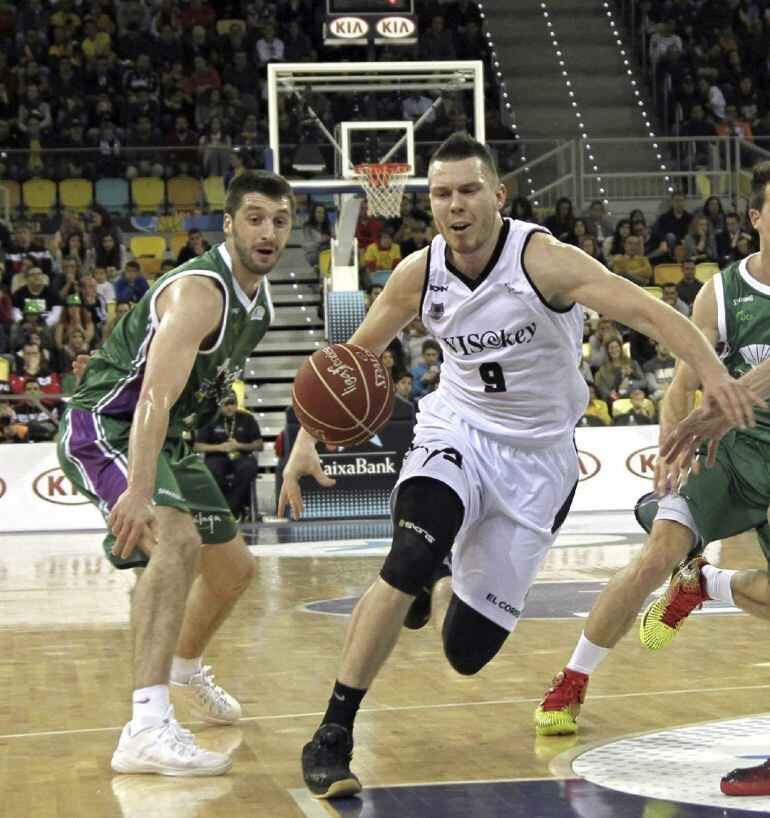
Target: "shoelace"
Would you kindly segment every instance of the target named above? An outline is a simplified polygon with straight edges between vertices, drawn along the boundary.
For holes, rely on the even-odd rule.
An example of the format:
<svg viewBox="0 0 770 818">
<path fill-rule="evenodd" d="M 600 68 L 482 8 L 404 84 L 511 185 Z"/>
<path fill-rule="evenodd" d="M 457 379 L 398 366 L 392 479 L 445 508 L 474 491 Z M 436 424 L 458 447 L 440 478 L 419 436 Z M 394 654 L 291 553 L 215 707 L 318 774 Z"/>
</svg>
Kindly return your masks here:
<svg viewBox="0 0 770 818">
<path fill-rule="evenodd" d="M 580 704 L 584 702 L 585 690 L 587 685 L 587 681 L 576 679 L 569 679 L 561 672 L 553 679 L 552 686 L 542 701 L 541 706 L 549 705 L 547 709 L 560 709 L 570 704 L 575 696 Z"/>
<path fill-rule="evenodd" d="M 352 746 L 350 749 L 341 747 L 342 742 L 344 737 L 338 733 L 329 731 L 322 734 L 317 740 L 319 751 L 316 757 L 317 762 L 324 765 L 329 765 L 339 763 L 341 757 L 345 759 L 349 765 L 352 758 Z"/>
<path fill-rule="evenodd" d="M 220 687 L 214 684 L 214 675 L 209 673 L 211 666 L 203 666 L 199 672 L 200 676 L 199 695 L 204 698 L 212 693 L 216 701 L 216 705 L 220 711 L 224 711 L 227 707 L 227 699 L 225 691 Z"/>
<path fill-rule="evenodd" d="M 693 609 L 702 607 L 702 596 L 700 590 L 689 590 L 681 588 L 676 595 L 673 600 L 666 605 L 665 611 L 660 620 L 672 627 L 676 626 L 680 621 L 691 613 Z"/>
<path fill-rule="evenodd" d="M 201 748 L 195 743 L 194 736 L 190 731 L 182 727 L 174 718 L 164 720 L 160 735 L 163 737 L 167 736 L 173 749 L 181 755 L 194 756 L 201 752 Z"/>
</svg>

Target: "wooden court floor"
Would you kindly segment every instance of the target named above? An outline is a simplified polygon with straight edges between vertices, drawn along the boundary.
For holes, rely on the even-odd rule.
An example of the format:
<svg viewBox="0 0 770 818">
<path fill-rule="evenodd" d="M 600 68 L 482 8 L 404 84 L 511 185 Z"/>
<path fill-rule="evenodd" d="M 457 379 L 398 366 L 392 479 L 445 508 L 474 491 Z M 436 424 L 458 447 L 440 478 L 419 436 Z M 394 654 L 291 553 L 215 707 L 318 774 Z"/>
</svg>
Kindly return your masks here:
<svg viewBox="0 0 770 818">
<path fill-rule="evenodd" d="M 41 818 L 204 816 L 287 818 L 306 814 L 290 792 L 302 787 L 298 756 L 325 708 L 348 618 L 309 612 L 302 606 L 321 600 L 351 599 L 361 594 L 379 570 L 381 556 L 258 556 L 256 580 L 205 656 L 220 683 L 243 703 L 244 717 L 237 727 L 208 728 L 177 711 L 205 747 L 233 753 L 234 767 L 228 775 L 214 779 L 172 780 L 149 776 L 114 776 L 108 762 L 130 708 L 129 592 L 135 578 L 128 572 L 114 572 L 100 556 L 98 534 L 0 535 L 0 817 Z M 354 767 L 365 786 L 431 782 L 552 778 L 551 760 L 575 747 L 633 733 L 767 711 L 770 698 L 770 664 L 766 623 L 741 615 L 700 616 L 687 623 L 686 630 L 664 654 L 647 654 L 631 632 L 592 678 L 579 738 L 535 739 L 531 715 L 552 678 L 568 658 L 583 626 L 579 615 L 524 619 L 497 659 L 474 678 L 460 677 L 448 668 L 433 630 L 405 631 L 395 653 L 366 698 L 357 724 Z M 639 547 L 640 536 L 603 540 L 589 535 L 582 542 L 552 551 L 539 578 L 558 603 L 559 583 L 605 580 Z M 722 544 L 718 557 L 723 566 L 763 566 L 751 535 Z M 321 806 L 314 814 L 337 814 Z"/>
</svg>

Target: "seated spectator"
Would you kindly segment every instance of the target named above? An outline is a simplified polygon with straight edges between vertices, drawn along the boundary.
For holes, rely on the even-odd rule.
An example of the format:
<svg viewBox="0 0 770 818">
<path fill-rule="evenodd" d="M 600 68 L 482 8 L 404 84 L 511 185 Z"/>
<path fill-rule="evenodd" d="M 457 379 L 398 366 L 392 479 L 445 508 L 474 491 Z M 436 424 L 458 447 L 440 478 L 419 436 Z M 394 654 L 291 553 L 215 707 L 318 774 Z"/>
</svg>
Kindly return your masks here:
<svg viewBox="0 0 770 818">
<path fill-rule="evenodd" d="M 91 344 L 95 333 L 95 326 L 89 309 L 83 303 L 79 294 L 72 294 L 66 297 L 64 309 L 54 331 L 54 342 L 57 350 L 61 350 L 65 344 L 69 343 L 71 332 L 76 329 L 81 330 L 87 343 Z"/>
<path fill-rule="evenodd" d="M 749 234 L 742 233 L 737 240 L 736 245 L 731 261 L 740 261 L 757 251 Z"/>
<path fill-rule="evenodd" d="M 680 52 L 684 49 L 681 37 L 676 32 L 676 20 L 669 16 L 652 35 L 649 42 L 649 55 L 650 61 L 653 65 L 664 56 L 669 46 L 674 45 Z"/>
<path fill-rule="evenodd" d="M 661 300 L 668 304 L 685 316 L 689 317 L 691 310 L 690 306 L 683 301 L 679 296 L 676 283 L 668 282 L 662 285 L 661 289 L 662 291 Z"/>
<path fill-rule="evenodd" d="M 591 369 L 596 369 L 603 365 L 606 360 L 606 348 L 610 340 L 615 340 L 622 344 L 622 335 L 615 325 L 614 321 L 608 318 L 600 318 L 597 322 L 595 331 L 589 336 L 588 341 L 591 350 L 588 362 Z"/>
<path fill-rule="evenodd" d="M 606 401 L 598 397 L 595 385 L 592 383 L 588 383 L 589 394 L 589 398 L 587 406 L 584 412 L 584 416 L 597 418 L 602 425 L 609 426 L 611 421 Z"/>
<path fill-rule="evenodd" d="M 126 177 L 132 179 L 139 177 L 152 177 L 161 178 L 164 172 L 163 155 L 159 146 L 163 143 L 161 134 L 148 114 L 143 113 L 128 121 L 135 123 L 135 127 L 130 130 L 126 141 L 128 162 Z"/>
<path fill-rule="evenodd" d="M 45 317 L 40 304 L 36 299 L 27 299 L 24 305 L 21 318 L 10 326 L 9 351 L 16 353 L 29 341 L 35 339 L 43 351 L 45 360 L 49 360 L 55 348 L 53 338 L 53 331 L 45 322 Z"/>
<path fill-rule="evenodd" d="M 61 272 L 55 276 L 51 285 L 63 303 L 70 294 L 78 294 L 80 291 L 80 286 L 81 272 L 78 259 L 72 256 L 68 256 L 62 259 L 60 266 Z"/>
<path fill-rule="evenodd" d="M 765 107 L 764 100 L 755 87 L 753 79 L 750 75 L 745 75 L 740 78 L 738 91 L 734 99 L 737 109 L 737 113 L 740 121 L 745 121 L 751 129 L 756 126 L 759 122 L 760 111 Z"/>
<path fill-rule="evenodd" d="M 534 215 L 532 205 L 529 199 L 523 196 L 517 196 L 512 200 L 510 214 L 512 218 L 529 223 L 540 224 Z"/>
<path fill-rule="evenodd" d="M 190 129 L 188 118 L 184 113 L 176 116 L 173 130 L 165 137 L 165 144 L 168 149 L 166 154 L 167 162 L 166 172 L 167 176 L 180 175 L 198 176 L 198 154 L 199 138 L 196 132 Z"/>
<path fill-rule="evenodd" d="M 741 229 L 741 221 L 739 216 L 736 212 L 732 212 L 725 215 L 725 229 L 716 236 L 717 244 L 718 261 L 722 269 L 734 260 L 738 241 L 745 234 Z"/>
<path fill-rule="evenodd" d="M 684 243 L 693 216 L 685 208 L 686 200 L 684 195 L 678 191 L 674 191 L 671 196 L 671 207 L 657 219 L 655 231 L 667 244 L 671 258 L 675 257 L 675 247 Z"/>
<path fill-rule="evenodd" d="M 679 131 L 680 138 L 689 140 L 685 143 L 686 152 L 682 160 L 682 169 L 692 171 L 701 166 L 709 166 L 709 153 L 710 143 L 696 138 L 716 136 L 716 128 L 710 120 L 706 119 L 705 110 L 702 104 L 696 102 L 692 106 L 689 117 L 683 123 Z"/>
<path fill-rule="evenodd" d="M 586 234 L 581 238 L 578 247 L 600 263 L 604 265 L 605 261 L 600 248 L 595 237 L 590 234 Z"/>
<path fill-rule="evenodd" d="M 67 236 L 64 241 L 61 250 L 57 252 L 54 258 L 54 269 L 61 269 L 61 265 L 64 258 L 74 258 L 79 275 L 86 263 L 87 255 L 86 238 L 80 233 L 74 233 Z"/>
<path fill-rule="evenodd" d="M 19 272 L 23 259 L 32 257 L 44 274 L 50 275 L 52 271 L 53 259 L 51 254 L 42 241 L 33 236 L 32 230 L 29 224 L 25 222 L 18 222 L 15 227 L 12 244 L 6 252 L 6 264 L 11 263 L 14 272 Z"/>
<path fill-rule="evenodd" d="M 423 33 L 419 40 L 419 51 L 420 59 L 424 61 L 430 61 L 451 60 L 456 58 L 454 37 L 452 31 L 445 28 L 443 15 L 437 13 L 431 19 L 429 28 Z"/>
<path fill-rule="evenodd" d="M 415 205 L 413 196 L 405 194 L 402 199 L 400 205 L 400 212 L 399 216 L 391 218 L 386 221 L 386 225 L 392 228 L 394 241 L 401 246 L 404 240 L 411 238 L 416 223 L 420 221 L 427 225 L 430 220 L 429 215 Z"/>
<path fill-rule="evenodd" d="M 116 300 L 114 284 L 108 277 L 107 269 L 103 267 L 96 267 L 94 270 L 95 289 L 99 296 L 104 299 L 105 303 L 110 303 Z"/>
<path fill-rule="evenodd" d="M 329 248 L 332 232 L 326 208 L 323 204 L 316 203 L 311 206 L 309 215 L 302 228 L 302 244 L 304 256 L 310 265 L 317 269 L 319 263 L 319 256 L 322 251 Z"/>
<path fill-rule="evenodd" d="M 127 262 L 123 273 L 114 283 L 115 288 L 116 300 L 120 302 L 136 303 L 144 294 L 149 289 L 149 285 L 145 277 L 141 274 L 138 262 L 134 261 Z"/>
<path fill-rule="evenodd" d="M 116 302 L 114 316 L 108 319 L 102 330 L 102 343 L 106 342 L 110 336 L 112 332 L 123 316 L 127 314 L 133 306 L 133 304 L 129 302 Z"/>
<path fill-rule="evenodd" d="M 234 516 L 239 519 L 250 505 L 251 486 L 258 473 L 258 462 L 250 453 L 262 451 L 264 446 L 258 423 L 249 411 L 239 410 L 235 393 L 231 392 L 222 400 L 219 417 L 215 421 L 197 432 L 193 449 L 204 454 L 204 460 L 220 487 Z"/>
<path fill-rule="evenodd" d="M 657 404 L 664 396 L 674 377 L 676 361 L 666 346 L 659 342 L 655 343 L 656 355 L 644 364 L 642 368 L 645 376 L 647 392 L 652 401 Z"/>
<path fill-rule="evenodd" d="M 613 235 L 605 239 L 602 248 L 602 252 L 605 259 L 605 264 L 612 270 L 615 258 L 624 254 L 625 248 L 625 239 L 630 235 L 631 229 L 631 223 L 629 219 L 620 219 L 617 224 Z"/>
<path fill-rule="evenodd" d="M 368 272 L 372 273 L 378 270 L 393 270 L 401 260 L 402 256 L 400 246 L 394 242 L 392 228 L 386 226 L 383 229 L 378 241 L 372 243 L 367 247 L 363 257 L 363 262 Z"/>
<path fill-rule="evenodd" d="M 612 221 L 606 214 L 604 203 L 600 200 L 596 198 L 590 205 L 586 222 L 589 233 L 594 236 L 599 244 L 602 245 L 606 239 L 611 238 L 614 232 Z"/>
<path fill-rule="evenodd" d="M 570 199 L 566 197 L 560 197 L 556 202 L 554 213 L 545 220 L 544 226 L 559 240 L 565 242 L 569 242 L 570 237 L 573 232 L 575 218 L 573 214 L 572 203 Z"/>
<path fill-rule="evenodd" d="M 201 151 L 201 159 L 204 176 L 224 176 L 229 168 L 229 156 L 231 148 L 231 140 L 229 135 L 224 132 L 222 118 L 215 115 L 208 118 L 203 127 L 203 133 L 199 140 Z"/>
<path fill-rule="evenodd" d="M 16 394 L 23 394 L 27 378 L 35 378 L 38 382 L 42 391 L 47 394 L 61 394 L 59 375 L 52 371 L 46 362 L 39 344 L 32 341 L 27 341 L 22 348 L 21 354 L 16 356 L 15 374 L 11 376 L 10 382 L 12 391 Z"/>
<path fill-rule="evenodd" d="M 654 264 L 661 263 L 671 260 L 667 243 L 664 241 L 647 225 L 645 217 L 641 210 L 636 209 L 631 211 L 630 217 L 631 225 L 631 234 L 637 236 L 642 240 L 643 254 Z"/>
<path fill-rule="evenodd" d="M 61 253 L 64 251 L 68 240 L 71 235 L 78 235 L 83 246 L 85 246 L 87 238 L 81 222 L 80 216 L 76 211 L 65 210 L 62 216 L 60 226 L 54 235 L 52 242 L 52 249 Z M 68 253 L 63 254 L 68 255 Z"/>
<path fill-rule="evenodd" d="M 123 146 L 114 125 L 110 120 L 105 118 L 101 123 L 97 133 L 90 142 L 95 150 L 95 164 L 97 176 L 105 177 L 119 177 L 125 174 L 126 168 L 126 163 L 122 152 Z"/>
<path fill-rule="evenodd" d="M 28 312 L 29 302 L 36 302 L 39 306 L 47 324 L 54 325 L 58 320 L 62 305 L 61 300 L 56 292 L 50 285 L 45 284 L 43 270 L 38 266 L 31 266 L 27 271 L 25 279 L 25 285 L 14 291 L 12 297 L 13 306 L 17 312 L 14 320 L 19 320 L 23 312 Z"/>
<path fill-rule="evenodd" d="M 117 271 L 118 274 L 125 269 L 127 252 L 125 246 L 117 242 L 113 233 L 109 232 L 105 232 L 101 237 L 98 244 L 93 247 L 90 263 L 93 269 L 100 268 L 106 269 L 109 277 L 111 278 L 110 271 L 112 270 Z"/>
<path fill-rule="evenodd" d="M 715 235 L 720 231 L 725 229 L 725 215 L 720 198 L 717 196 L 709 196 L 705 201 L 703 207 L 694 214 L 696 218 L 702 215 L 707 217 L 710 221 Z"/>
<path fill-rule="evenodd" d="M 404 370 L 400 370 L 394 373 L 394 379 L 395 389 L 397 397 L 409 402 L 410 404 L 415 405 L 411 398 L 413 383 L 413 378 L 410 372 Z"/>
<path fill-rule="evenodd" d="M 62 373 L 71 373 L 73 364 L 79 355 L 90 355 L 93 346 L 86 338 L 85 332 L 79 328 L 75 328 L 70 331 L 67 341 L 61 348 L 59 352 L 59 368 Z"/>
<path fill-rule="evenodd" d="M 224 176 L 223 183 L 226 190 L 230 183 L 235 178 L 241 175 L 246 169 L 246 152 L 237 145 L 231 151 L 228 158 L 230 168 Z"/>
<path fill-rule="evenodd" d="M 579 247 L 584 236 L 589 235 L 588 229 L 585 219 L 578 217 L 574 220 L 572 232 L 569 238 L 569 243 L 577 247 Z"/>
<path fill-rule="evenodd" d="M 167 259 L 162 259 L 160 269 L 159 276 L 164 274 L 172 270 L 177 266 L 175 260 Z"/>
<path fill-rule="evenodd" d="M 412 399 L 417 401 L 437 387 L 440 375 L 440 359 L 441 351 L 438 342 L 430 338 L 423 341 L 421 349 L 423 361 L 413 366 L 411 372 L 413 380 Z"/>
<path fill-rule="evenodd" d="M 651 425 L 654 421 L 645 407 L 645 392 L 640 388 L 631 391 L 630 397 L 631 403 L 631 409 L 627 412 L 614 416 L 612 422 L 612 426 L 644 425 Z"/>
<path fill-rule="evenodd" d="M 425 222 L 418 220 L 413 224 L 411 237 L 400 244 L 402 255 L 405 258 L 412 253 L 416 252 L 430 245 L 430 240 L 427 235 L 427 228 Z"/>
<path fill-rule="evenodd" d="M 681 281 L 677 283 L 677 291 L 680 299 L 691 307 L 697 294 L 703 285 L 695 276 L 696 268 L 696 263 L 690 259 L 685 259 L 682 264 L 683 277 Z"/>
<path fill-rule="evenodd" d="M 262 28 L 262 36 L 257 40 L 255 48 L 256 56 L 259 66 L 264 68 L 268 63 L 284 61 L 284 42 L 276 35 L 275 26 L 271 23 L 266 23 Z"/>
<path fill-rule="evenodd" d="M 0 402 L 0 444 L 17 443 L 24 443 L 29 442 L 29 430 L 24 424 L 20 423 L 15 413 L 13 406 L 8 402 Z"/>
<path fill-rule="evenodd" d="M 108 317 L 107 299 L 99 292 L 97 282 L 95 278 L 91 276 L 85 276 L 81 281 L 81 297 L 83 305 L 90 312 L 91 318 L 96 328 L 96 333 L 93 340 L 95 344 L 99 340 L 100 334 L 100 329 Z M 111 292 L 111 300 L 114 301 L 114 289 L 110 282 L 106 282 L 106 271 L 102 270 L 103 277 Z"/>
<path fill-rule="evenodd" d="M 54 440 L 58 432 L 59 423 L 65 404 L 60 400 L 42 402 L 44 394 L 40 384 L 36 378 L 30 377 L 24 382 L 23 401 L 16 401 L 15 410 L 16 420 L 28 428 L 29 438 L 32 442 L 44 442 Z"/>
<path fill-rule="evenodd" d="M 377 242 L 384 227 L 384 223 L 375 217 L 369 215 L 368 208 L 368 201 L 364 198 L 361 202 L 355 233 L 355 238 L 357 239 L 359 247 L 359 251 L 362 255 L 369 245 Z"/>
<path fill-rule="evenodd" d="M 188 232 L 188 239 L 185 245 L 181 247 L 176 260 L 176 265 L 178 266 L 188 261 L 201 255 L 211 249 L 211 245 L 204 237 L 202 231 L 198 228 L 191 228 Z"/>
<path fill-rule="evenodd" d="M 715 232 L 711 221 L 705 214 L 692 219 L 685 241 L 685 258 L 695 261 L 696 263 L 717 261 L 718 253 Z"/>
<path fill-rule="evenodd" d="M 639 364 L 627 356 L 623 351 L 622 344 L 615 339 L 611 339 L 606 346 L 606 360 L 596 373 L 595 382 L 597 393 L 601 398 L 609 403 L 620 398 L 628 398 L 634 389 L 642 389 L 645 384 L 645 379 Z"/>
<path fill-rule="evenodd" d="M 621 256 L 615 257 L 613 264 L 613 272 L 641 286 L 648 286 L 653 278 L 653 270 L 649 259 L 642 254 L 642 244 L 639 236 L 629 235 L 625 242 L 625 253 Z"/>
<path fill-rule="evenodd" d="M 737 137 L 749 141 L 753 141 L 753 133 L 750 124 L 739 116 L 737 107 L 733 104 L 726 104 L 724 118 L 716 124 L 716 132 L 718 136 L 727 137 Z"/>
<path fill-rule="evenodd" d="M 221 78 L 216 68 L 210 64 L 203 55 L 196 55 L 193 59 L 193 69 L 187 81 L 187 91 L 188 95 L 197 100 L 199 97 L 212 91 L 219 91 L 221 88 Z"/>
<path fill-rule="evenodd" d="M 419 317 L 415 317 L 398 336 L 402 346 L 404 362 L 406 367 L 413 367 L 423 362 L 422 351 L 422 344 L 429 336 L 425 327 Z"/>
</svg>

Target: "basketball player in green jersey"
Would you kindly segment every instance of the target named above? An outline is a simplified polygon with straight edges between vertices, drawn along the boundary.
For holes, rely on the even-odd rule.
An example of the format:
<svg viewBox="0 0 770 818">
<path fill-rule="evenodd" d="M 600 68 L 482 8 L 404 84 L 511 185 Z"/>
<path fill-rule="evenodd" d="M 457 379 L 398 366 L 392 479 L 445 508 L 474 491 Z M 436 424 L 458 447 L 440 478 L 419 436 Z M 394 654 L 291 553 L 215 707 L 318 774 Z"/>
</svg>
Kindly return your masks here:
<svg viewBox="0 0 770 818">
<path fill-rule="evenodd" d="M 688 432 L 700 442 L 709 433 L 722 443 L 711 451 L 711 468 L 700 468 L 681 486 L 683 471 L 691 458 L 671 466 L 660 456 L 656 465 L 655 488 L 661 499 L 643 498 L 637 508 L 637 519 L 654 519 L 647 544 L 637 557 L 611 580 L 594 605 L 572 657 L 535 713 L 536 732 L 547 735 L 576 733 L 576 719 L 592 671 L 634 623 L 641 605 L 684 559 L 688 562 L 674 574 L 666 593 L 644 610 L 639 631 L 641 641 L 649 650 L 660 650 L 672 640 L 691 611 L 707 599 L 716 599 L 770 620 L 770 585 L 766 571 L 727 571 L 711 566 L 699 555 L 706 543 L 756 528 L 762 548 L 770 563 L 770 539 L 768 535 L 768 508 L 770 501 L 770 409 L 756 409 L 756 426 L 734 431 L 716 412 L 709 412 L 699 427 L 689 420 L 676 435 L 681 439 Z M 714 345 L 724 344 L 723 360 L 732 375 L 766 398 L 770 379 L 765 373 L 770 359 L 770 161 L 756 167 L 752 181 L 749 216 L 760 237 L 760 252 L 729 266 L 704 285 L 694 302 L 693 321 Z M 663 401 L 660 438 L 663 442 L 688 413 L 699 381 L 693 369 L 679 360 L 676 375 Z M 767 787 L 770 794 L 770 769 Z"/>
<path fill-rule="evenodd" d="M 280 176 L 264 171 L 249 171 L 234 179 L 227 192 L 224 208 L 224 243 L 163 275 L 116 327 L 103 349 L 93 356 L 60 426 L 59 459 L 66 474 L 105 514 L 110 531 L 106 543 L 109 558 L 119 567 L 147 565 L 134 590 L 131 616 L 134 633 L 134 668 L 133 717 L 124 729 L 111 763 L 115 772 L 175 775 L 218 775 L 231 766 L 229 757 L 199 749 L 191 733 L 178 727 L 169 699 L 169 680 L 179 684 L 195 713 L 209 722 L 229 724 L 241 717 L 239 704 L 215 684 L 201 660 L 205 646 L 248 585 L 254 570 L 253 560 L 214 478 L 182 438 L 182 433 L 208 423 L 274 316 L 266 275 L 274 268 L 290 236 L 294 204 L 290 186 Z"/>
</svg>

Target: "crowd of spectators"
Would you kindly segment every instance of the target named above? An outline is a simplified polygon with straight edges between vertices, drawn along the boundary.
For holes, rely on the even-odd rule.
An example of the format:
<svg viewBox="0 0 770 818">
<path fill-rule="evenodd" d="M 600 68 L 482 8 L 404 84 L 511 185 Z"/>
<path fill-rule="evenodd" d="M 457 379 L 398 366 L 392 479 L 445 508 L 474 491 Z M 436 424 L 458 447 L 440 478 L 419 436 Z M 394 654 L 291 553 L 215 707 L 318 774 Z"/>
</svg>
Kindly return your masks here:
<svg viewBox="0 0 770 818">
<path fill-rule="evenodd" d="M 739 0 L 733 3 L 722 0 L 646 0 L 639 6 L 644 15 L 645 47 L 655 92 L 658 113 L 669 131 L 687 137 L 718 136 L 739 136 L 764 148 L 770 148 L 770 5 L 763 0 Z M 704 143 L 693 143 L 693 150 L 686 159 L 691 167 L 708 164 L 708 146 Z"/>
</svg>

